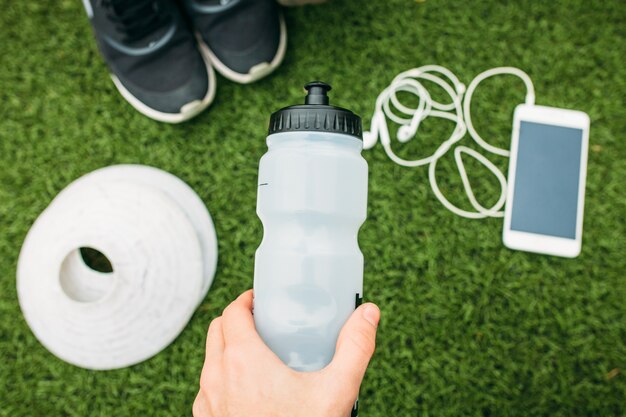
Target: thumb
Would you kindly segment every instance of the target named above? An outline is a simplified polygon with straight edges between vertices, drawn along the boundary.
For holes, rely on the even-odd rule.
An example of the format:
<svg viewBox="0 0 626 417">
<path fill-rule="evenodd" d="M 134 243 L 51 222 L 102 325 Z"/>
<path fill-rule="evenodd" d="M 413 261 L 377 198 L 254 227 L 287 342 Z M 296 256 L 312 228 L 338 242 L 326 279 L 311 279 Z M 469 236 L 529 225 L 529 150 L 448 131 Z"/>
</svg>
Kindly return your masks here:
<svg viewBox="0 0 626 417">
<path fill-rule="evenodd" d="M 380 317 L 380 310 L 375 304 L 369 303 L 365 303 L 355 310 L 343 327 L 339 335 L 333 360 L 329 366 L 329 371 L 344 384 L 348 384 L 352 388 L 358 391 L 360 385 L 370 360 L 375 350 L 375 341 L 377 328 Z"/>
</svg>

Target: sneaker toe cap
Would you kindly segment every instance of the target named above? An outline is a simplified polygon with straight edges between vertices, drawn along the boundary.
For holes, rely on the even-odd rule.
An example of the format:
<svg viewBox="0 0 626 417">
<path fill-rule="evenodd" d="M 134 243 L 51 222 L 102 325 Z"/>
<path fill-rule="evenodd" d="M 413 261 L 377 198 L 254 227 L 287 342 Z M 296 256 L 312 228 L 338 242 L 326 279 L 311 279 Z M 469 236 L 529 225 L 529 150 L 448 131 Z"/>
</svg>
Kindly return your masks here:
<svg viewBox="0 0 626 417">
<path fill-rule="evenodd" d="M 197 69 L 191 72 L 190 76 L 182 83 L 175 88 L 165 91 L 161 91 L 158 85 L 153 88 L 140 87 L 129 80 L 119 79 L 119 82 L 126 91 L 121 91 L 123 95 L 129 94 L 144 105 L 153 110 L 158 112 L 172 114 L 179 114 L 187 112 L 194 111 L 196 107 L 202 105 L 207 98 L 210 90 L 208 70 L 205 65 L 198 65 Z"/>
</svg>

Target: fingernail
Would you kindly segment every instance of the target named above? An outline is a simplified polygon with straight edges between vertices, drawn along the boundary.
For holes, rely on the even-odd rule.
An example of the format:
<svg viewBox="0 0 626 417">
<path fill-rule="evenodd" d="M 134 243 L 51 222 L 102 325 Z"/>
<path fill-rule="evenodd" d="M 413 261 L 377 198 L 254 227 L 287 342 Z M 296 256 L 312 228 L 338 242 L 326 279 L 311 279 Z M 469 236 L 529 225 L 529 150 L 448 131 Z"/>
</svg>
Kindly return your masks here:
<svg viewBox="0 0 626 417">
<path fill-rule="evenodd" d="M 364 308 L 362 313 L 364 318 L 370 323 L 374 326 L 377 327 L 379 322 L 380 316 L 380 311 L 376 305 L 372 304 L 367 304 Z"/>
</svg>

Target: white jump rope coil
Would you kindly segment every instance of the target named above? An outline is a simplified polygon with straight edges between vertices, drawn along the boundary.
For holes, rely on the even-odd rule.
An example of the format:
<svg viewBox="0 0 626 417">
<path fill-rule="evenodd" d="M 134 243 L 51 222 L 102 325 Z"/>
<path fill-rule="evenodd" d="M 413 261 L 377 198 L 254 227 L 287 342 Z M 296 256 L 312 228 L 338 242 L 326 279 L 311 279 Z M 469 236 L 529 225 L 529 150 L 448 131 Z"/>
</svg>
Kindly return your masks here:
<svg viewBox="0 0 626 417">
<path fill-rule="evenodd" d="M 200 199 L 191 188 L 175 176 L 154 168 L 136 165 L 118 165 L 97 170 L 78 179 L 63 190 L 40 215 L 28 233 L 19 256 L 17 275 L 17 287 L 20 306 L 33 333 L 46 348 L 63 360 L 80 367 L 102 370 L 126 367 L 148 359 L 166 347 L 179 335 L 206 294 L 212 282 L 217 263 L 217 241 L 211 217 Z M 108 274 L 96 271 L 85 265 L 79 250 L 83 247 L 94 248 L 106 256 L 114 270 Z"/>
<path fill-rule="evenodd" d="M 472 125 L 470 110 L 472 96 L 478 84 L 490 76 L 508 74 L 521 78 L 527 89 L 525 103 L 533 106 L 535 99 L 534 88 L 531 79 L 525 72 L 513 67 L 501 67 L 490 69 L 476 76 L 467 89 L 450 70 L 437 65 L 428 65 L 406 71 L 396 76 L 391 83 L 377 98 L 370 131 L 364 133 L 364 149 L 370 149 L 380 140 L 389 158 L 400 165 L 408 167 L 429 166 L 429 180 L 434 194 L 447 209 L 460 216 L 475 219 L 489 217 L 503 217 L 502 208 L 505 202 L 507 182 L 505 177 L 499 169 L 483 155 L 465 146 L 457 146 L 454 151 L 455 158 L 467 197 L 476 212 L 464 210 L 451 203 L 439 189 L 436 179 L 436 162 L 447 153 L 468 132 L 478 145 L 490 153 L 508 157 L 510 152 L 487 143 L 477 132 Z M 432 155 L 416 160 L 406 160 L 396 155 L 392 148 L 387 119 L 401 125 L 397 132 L 397 139 L 401 142 L 406 142 L 415 137 L 422 121 L 428 117 L 444 118 L 457 124 L 450 137 L 442 143 Z M 492 207 L 486 208 L 477 201 L 472 190 L 462 159 L 462 152 L 470 155 L 489 169 L 499 181 L 501 189 L 500 197 Z M 434 100 L 420 80 L 433 82 L 442 88 L 451 98 L 451 102 L 443 104 Z M 419 101 L 416 107 L 409 107 L 400 102 L 397 95 L 400 91 L 415 95 Z"/>
</svg>

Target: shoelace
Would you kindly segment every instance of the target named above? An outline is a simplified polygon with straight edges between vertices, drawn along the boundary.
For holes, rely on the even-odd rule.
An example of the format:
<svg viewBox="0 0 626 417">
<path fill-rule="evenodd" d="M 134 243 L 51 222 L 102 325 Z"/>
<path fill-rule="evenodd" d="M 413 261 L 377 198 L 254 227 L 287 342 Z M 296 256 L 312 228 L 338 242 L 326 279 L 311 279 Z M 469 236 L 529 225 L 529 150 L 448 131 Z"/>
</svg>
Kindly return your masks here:
<svg viewBox="0 0 626 417">
<path fill-rule="evenodd" d="M 107 16 L 114 22 L 117 30 L 125 34 L 125 40 L 131 42 L 140 39 L 162 27 L 169 22 L 170 18 L 169 13 L 163 10 L 159 2 L 154 0 L 101 0 L 101 5 L 108 10 Z"/>
</svg>

